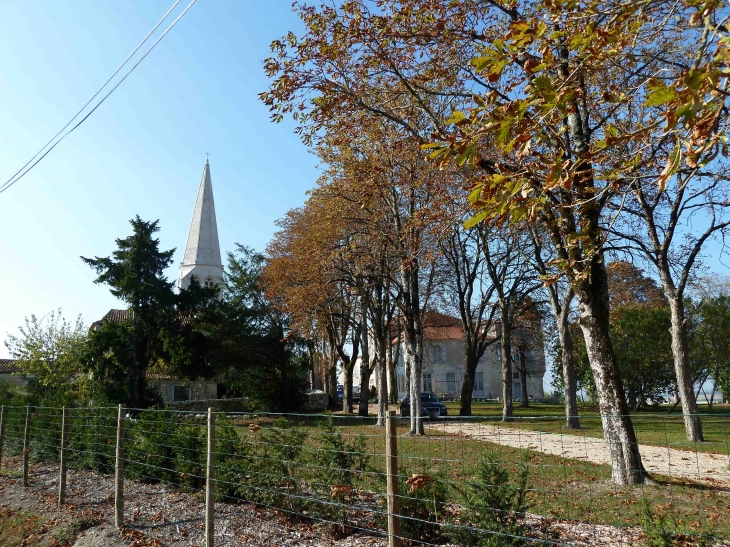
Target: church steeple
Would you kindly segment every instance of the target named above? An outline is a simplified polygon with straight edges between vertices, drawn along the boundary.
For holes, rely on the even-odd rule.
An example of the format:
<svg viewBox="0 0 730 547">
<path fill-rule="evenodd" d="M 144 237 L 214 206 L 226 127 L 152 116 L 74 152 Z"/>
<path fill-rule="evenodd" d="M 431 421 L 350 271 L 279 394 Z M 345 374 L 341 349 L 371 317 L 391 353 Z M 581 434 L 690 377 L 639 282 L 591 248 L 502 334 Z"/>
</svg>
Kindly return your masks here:
<svg viewBox="0 0 730 547">
<path fill-rule="evenodd" d="M 220 283 L 223 271 L 220 251 L 209 162 L 206 160 L 191 223 L 186 248 L 181 266 L 178 285 L 181 290 L 188 287 L 192 278 L 196 277 L 200 286 L 212 286 Z"/>
</svg>

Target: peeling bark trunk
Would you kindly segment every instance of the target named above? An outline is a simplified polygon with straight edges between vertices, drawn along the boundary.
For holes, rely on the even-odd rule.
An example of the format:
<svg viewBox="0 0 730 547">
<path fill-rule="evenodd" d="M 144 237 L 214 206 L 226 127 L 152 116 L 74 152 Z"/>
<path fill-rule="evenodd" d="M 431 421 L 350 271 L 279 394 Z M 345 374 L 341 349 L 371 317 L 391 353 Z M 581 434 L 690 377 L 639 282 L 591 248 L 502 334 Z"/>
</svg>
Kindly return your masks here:
<svg viewBox="0 0 730 547">
<path fill-rule="evenodd" d="M 423 359 L 422 344 L 419 340 L 414 328 L 406 330 L 405 339 L 405 357 L 409 365 L 410 378 L 409 393 L 411 403 L 410 406 L 410 419 L 411 425 L 410 434 L 419 435 L 424 434 L 423 423 L 421 413 L 421 378 Z M 412 329 L 414 332 L 407 332 Z"/>
<path fill-rule="evenodd" d="M 512 421 L 513 413 L 513 372 L 511 346 L 511 330 L 505 319 L 508 315 L 508 310 L 502 309 L 501 311 L 503 319 L 502 326 L 502 331 L 500 335 L 502 347 L 502 357 L 501 361 L 502 369 L 502 389 L 503 405 L 502 420 L 506 422 Z"/>
<path fill-rule="evenodd" d="M 637 441 L 631 420 L 623 386 L 609 334 L 609 316 L 607 278 L 602 256 L 593 257 L 590 280 L 581 281 L 574 287 L 579 306 L 580 326 L 585 339 L 586 349 L 596 385 L 605 440 L 609 448 L 613 482 L 622 485 L 641 484 L 647 476 L 642 464 Z"/>
<path fill-rule="evenodd" d="M 580 429 L 580 424 L 578 415 L 577 392 L 577 379 L 575 369 L 573 351 L 573 341 L 569 329 L 569 324 L 568 320 L 569 312 L 569 299 L 568 302 L 560 311 L 556 318 L 558 320 L 557 325 L 559 342 L 561 350 L 561 359 L 564 389 L 565 412 L 566 418 L 565 427 L 568 429 Z"/>
<path fill-rule="evenodd" d="M 353 369 L 351 365 L 347 364 L 343 364 L 344 383 L 343 390 L 343 411 L 346 413 L 353 413 Z"/>
<path fill-rule="evenodd" d="M 687 345 L 686 320 L 683 300 L 672 287 L 667 287 L 665 282 L 665 294 L 669 295 L 669 303 L 671 315 L 671 326 L 670 330 L 672 343 L 672 349 L 677 387 L 681 402 L 687 440 L 694 442 L 704 441 L 702 427 L 693 386 L 689 369 L 689 351 Z"/>
</svg>

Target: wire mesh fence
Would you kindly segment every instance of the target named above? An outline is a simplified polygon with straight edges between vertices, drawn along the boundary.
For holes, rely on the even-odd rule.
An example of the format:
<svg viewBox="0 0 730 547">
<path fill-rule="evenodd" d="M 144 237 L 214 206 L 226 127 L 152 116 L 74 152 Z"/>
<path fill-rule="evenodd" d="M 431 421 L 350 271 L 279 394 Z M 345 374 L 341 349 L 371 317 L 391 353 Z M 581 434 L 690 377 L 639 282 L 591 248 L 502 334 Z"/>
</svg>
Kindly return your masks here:
<svg viewBox="0 0 730 547">
<path fill-rule="evenodd" d="M 409 419 L 390 417 L 390 435 L 372 419 L 351 415 L 327 415 L 243 413 L 202 413 L 126 408 L 119 419 L 119 408 L 67 408 L 65 436 L 62 409 L 38 407 L 3 407 L 0 464 L 5 469 L 28 461 L 59 464 L 62 453 L 68 468 L 112 475 L 119 464 L 127 481 L 166 485 L 176 491 L 209 496 L 218 503 L 250 506 L 274 511 L 292 525 L 314 527 L 322 534 L 338 540 L 354 535 L 375 537 L 381 544 L 493 546 L 504 545 L 591 545 L 631 543 L 638 538 L 662 537 L 709 543 L 730 539 L 730 436 L 728 415 L 702 415 L 705 443 L 688 443 L 684 438 L 682 415 L 632 415 L 649 481 L 635 488 L 611 483 L 610 448 L 601 437 L 601 416 L 581 416 L 581 430 L 565 430 L 565 417 L 548 416 L 519 419 L 507 423 L 485 417 L 424 420 L 425 435 L 409 435 Z M 123 450 L 116 454 L 120 429 L 124 436 Z"/>
</svg>

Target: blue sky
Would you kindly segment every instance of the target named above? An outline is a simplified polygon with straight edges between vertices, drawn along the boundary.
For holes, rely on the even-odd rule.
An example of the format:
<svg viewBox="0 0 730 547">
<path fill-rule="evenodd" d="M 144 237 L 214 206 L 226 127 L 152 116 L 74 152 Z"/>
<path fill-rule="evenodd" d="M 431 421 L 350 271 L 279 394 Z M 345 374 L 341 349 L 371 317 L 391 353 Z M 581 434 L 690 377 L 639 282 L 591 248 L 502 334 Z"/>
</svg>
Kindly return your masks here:
<svg viewBox="0 0 730 547">
<path fill-rule="evenodd" d="M 94 273 L 77 257 L 110 255 L 115 239 L 129 234 L 129 219 L 138 214 L 146 220 L 160 219 L 162 249 L 178 248 L 168 278 L 176 279 L 207 151 L 209 154 L 222 252 L 230 251 L 236 241 L 262 250 L 275 230 L 274 221 L 291 208 L 301 205 L 317 176 L 315 159 L 298 140 L 290 123 L 270 124 L 267 110 L 256 97 L 269 84 L 261 66 L 272 40 L 291 30 L 302 29 L 289 0 L 253 1 L 200 0 L 105 103 L 29 174 L 0 198 L 0 341 L 30 314 L 41 315 L 61 306 L 67 318 L 81 314 L 88 325 L 119 304 L 106 287 L 93 285 Z M 135 0 L 131 1 L 75 0 L 71 3 L 30 0 L 0 3 L 0 106 L 0 178 L 3 182 L 25 163 L 92 95 L 170 7 L 174 0 Z M 9 356 L 4 344 L 0 345 L 0 358 Z M 188 2 L 184 0 L 176 9 L 179 13 Z"/>
</svg>

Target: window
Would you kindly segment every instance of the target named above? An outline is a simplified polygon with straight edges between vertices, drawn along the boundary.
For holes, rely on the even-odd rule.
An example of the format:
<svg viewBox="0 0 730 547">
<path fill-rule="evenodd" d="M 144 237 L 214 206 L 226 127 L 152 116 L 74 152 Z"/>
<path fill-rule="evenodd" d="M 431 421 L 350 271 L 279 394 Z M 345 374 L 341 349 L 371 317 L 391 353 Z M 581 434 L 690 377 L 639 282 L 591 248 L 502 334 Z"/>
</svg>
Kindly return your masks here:
<svg viewBox="0 0 730 547">
<path fill-rule="evenodd" d="M 173 388 L 173 401 L 185 401 L 190 400 L 190 391 L 188 387 L 180 385 L 175 385 Z"/>
<path fill-rule="evenodd" d="M 398 390 L 400 392 L 405 392 L 405 379 L 404 375 L 399 375 L 397 376 Z"/>
<path fill-rule="evenodd" d="M 484 389 L 483 378 L 483 372 L 477 372 L 475 374 L 474 387 L 474 391 L 483 391 Z"/>
<path fill-rule="evenodd" d="M 456 382 L 455 373 L 446 373 L 447 392 L 452 393 L 456 392 Z"/>
<path fill-rule="evenodd" d="M 423 373 L 422 375 L 423 387 L 423 392 L 432 392 L 432 375 L 429 373 Z"/>
<path fill-rule="evenodd" d="M 445 347 L 442 345 L 430 345 L 429 348 L 429 360 L 433 363 L 437 363 L 445 361 Z"/>
<path fill-rule="evenodd" d="M 213 279 L 210 277 L 208 277 L 205 282 L 204 285 L 204 286 L 208 288 L 212 288 L 214 285 Z"/>
</svg>

